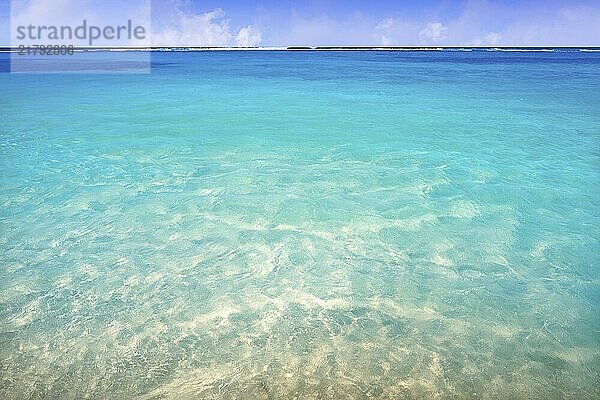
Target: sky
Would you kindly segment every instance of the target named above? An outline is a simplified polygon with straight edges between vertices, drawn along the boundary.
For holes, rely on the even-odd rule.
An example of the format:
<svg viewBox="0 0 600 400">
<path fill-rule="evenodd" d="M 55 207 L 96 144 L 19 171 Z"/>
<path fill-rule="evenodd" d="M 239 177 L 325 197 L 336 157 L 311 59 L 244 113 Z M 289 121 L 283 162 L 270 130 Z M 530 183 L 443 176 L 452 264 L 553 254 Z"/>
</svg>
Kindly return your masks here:
<svg viewBox="0 0 600 400">
<path fill-rule="evenodd" d="M 153 45 L 182 46 L 278 46 L 301 45 L 437 46 L 600 46 L 600 0 L 575 0 L 571 1 L 543 0 L 520 1 L 512 0 L 424 0 L 420 1 L 388 0 L 308 0 L 302 1 L 280 0 L 123 0 L 119 2 L 98 0 L 95 7 L 105 7 L 101 14 L 105 20 L 109 14 L 116 18 L 142 18 L 138 10 L 148 10 L 151 14 L 151 40 Z M 82 15 L 81 4 L 90 4 L 96 0 L 0 0 L 0 38 L 2 44 L 10 44 L 15 21 L 43 21 L 51 10 L 69 23 L 75 23 Z"/>
</svg>

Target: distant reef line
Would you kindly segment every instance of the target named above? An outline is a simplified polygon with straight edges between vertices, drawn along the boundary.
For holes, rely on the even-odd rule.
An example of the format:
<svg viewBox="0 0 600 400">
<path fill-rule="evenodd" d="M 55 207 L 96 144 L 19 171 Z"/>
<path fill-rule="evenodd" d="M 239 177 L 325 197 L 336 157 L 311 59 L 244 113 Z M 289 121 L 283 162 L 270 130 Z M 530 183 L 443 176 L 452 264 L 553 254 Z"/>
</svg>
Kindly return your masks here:
<svg viewBox="0 0 600 400">
<path fill-rule="evenodd" d="M 570 51 L 600 51 L 600 47 L 592 46 L 303 46 L 239 47 L 205 46 L 116 46 L 112 47 L 102 46 L 73 46 L 74 49 L 80 51 L 478 51 L 550 51 L 557 50 Z M 7 52 L 18 51 L 21 46 L 0 46 L 0 51 Z"/>
</svg>

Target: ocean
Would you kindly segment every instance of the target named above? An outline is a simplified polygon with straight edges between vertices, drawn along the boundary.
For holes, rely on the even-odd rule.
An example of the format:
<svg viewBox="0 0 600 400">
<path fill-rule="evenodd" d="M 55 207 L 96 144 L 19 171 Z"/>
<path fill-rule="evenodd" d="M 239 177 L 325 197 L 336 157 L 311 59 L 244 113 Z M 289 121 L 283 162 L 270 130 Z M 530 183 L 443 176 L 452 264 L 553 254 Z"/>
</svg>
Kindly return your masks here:
<svg viewBox="0 0 600 400">
<path fill-rule="evenodd" d="M 600 399 L 600 53 L 557 49 L 551 52 L 461 51 L 187 51 L 153 53 L 151 74 L 0 74 L 0 397 L 4 399 L 314 398 L 467 399 Z M 0 60 L 7 72 L 7 53 Z"/>
</svg>

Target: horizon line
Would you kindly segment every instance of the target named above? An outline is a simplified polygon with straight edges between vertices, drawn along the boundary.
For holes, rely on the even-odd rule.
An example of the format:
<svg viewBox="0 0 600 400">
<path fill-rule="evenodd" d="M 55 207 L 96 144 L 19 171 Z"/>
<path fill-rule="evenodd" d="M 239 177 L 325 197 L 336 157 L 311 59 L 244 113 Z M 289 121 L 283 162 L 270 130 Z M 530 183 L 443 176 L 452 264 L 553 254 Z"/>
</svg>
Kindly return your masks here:
<svg viewBox="0 0 600 400">
<path fill-rule="evenodd" d="M 462 46 L 455 45 L 451 46 L 383 46 L 357 45 L 329 45 L 317 46 L 301 45 L 279 46 L 205 46 L 199 45 L 195 46 L 179 45 L 151 45 L 149 46 L 72 46 L 76 50 L 160 50 L 167 49 L 218 50 L 290 50 L 294 51 L 303 50 L 319 50 L 323 51 L 330 50 L 433 50 L 456 49 L 481 49 L 485 50 L 504 49 L 534 50 L 569 49 L 600 49 L 600 45 L 588 46 L 575 46 L 571 45 L 567 46 L 526 46 L 522 45 L 514 46 L 507 45 L 489 46 L 476 46 L 472 45 Z M 18 50 L 23 47 L 41 46 L 50 47 L 53 45 L 46 45 L 28 44 L 19 46 L 10 45 L 4 46 L 0 45 L 0 50 Z"/>
</svg>

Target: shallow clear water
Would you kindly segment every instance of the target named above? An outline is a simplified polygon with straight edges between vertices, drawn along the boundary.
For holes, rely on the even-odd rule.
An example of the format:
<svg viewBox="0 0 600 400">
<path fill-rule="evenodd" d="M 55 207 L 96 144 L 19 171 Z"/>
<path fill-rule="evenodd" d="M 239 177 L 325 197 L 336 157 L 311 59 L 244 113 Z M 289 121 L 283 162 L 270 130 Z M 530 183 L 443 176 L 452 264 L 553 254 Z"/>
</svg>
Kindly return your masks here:
<svg viewBox="0 0 600 400">
<path fill-rule="evenodd" d="M 0 75 L 0 397 L 5 398 L 465 398 L 600 398 L 600 245 L 600 55 L 592 53 L 394 52 L 215 52 L 154 54 L 152 75 Z"/>
</svg>

